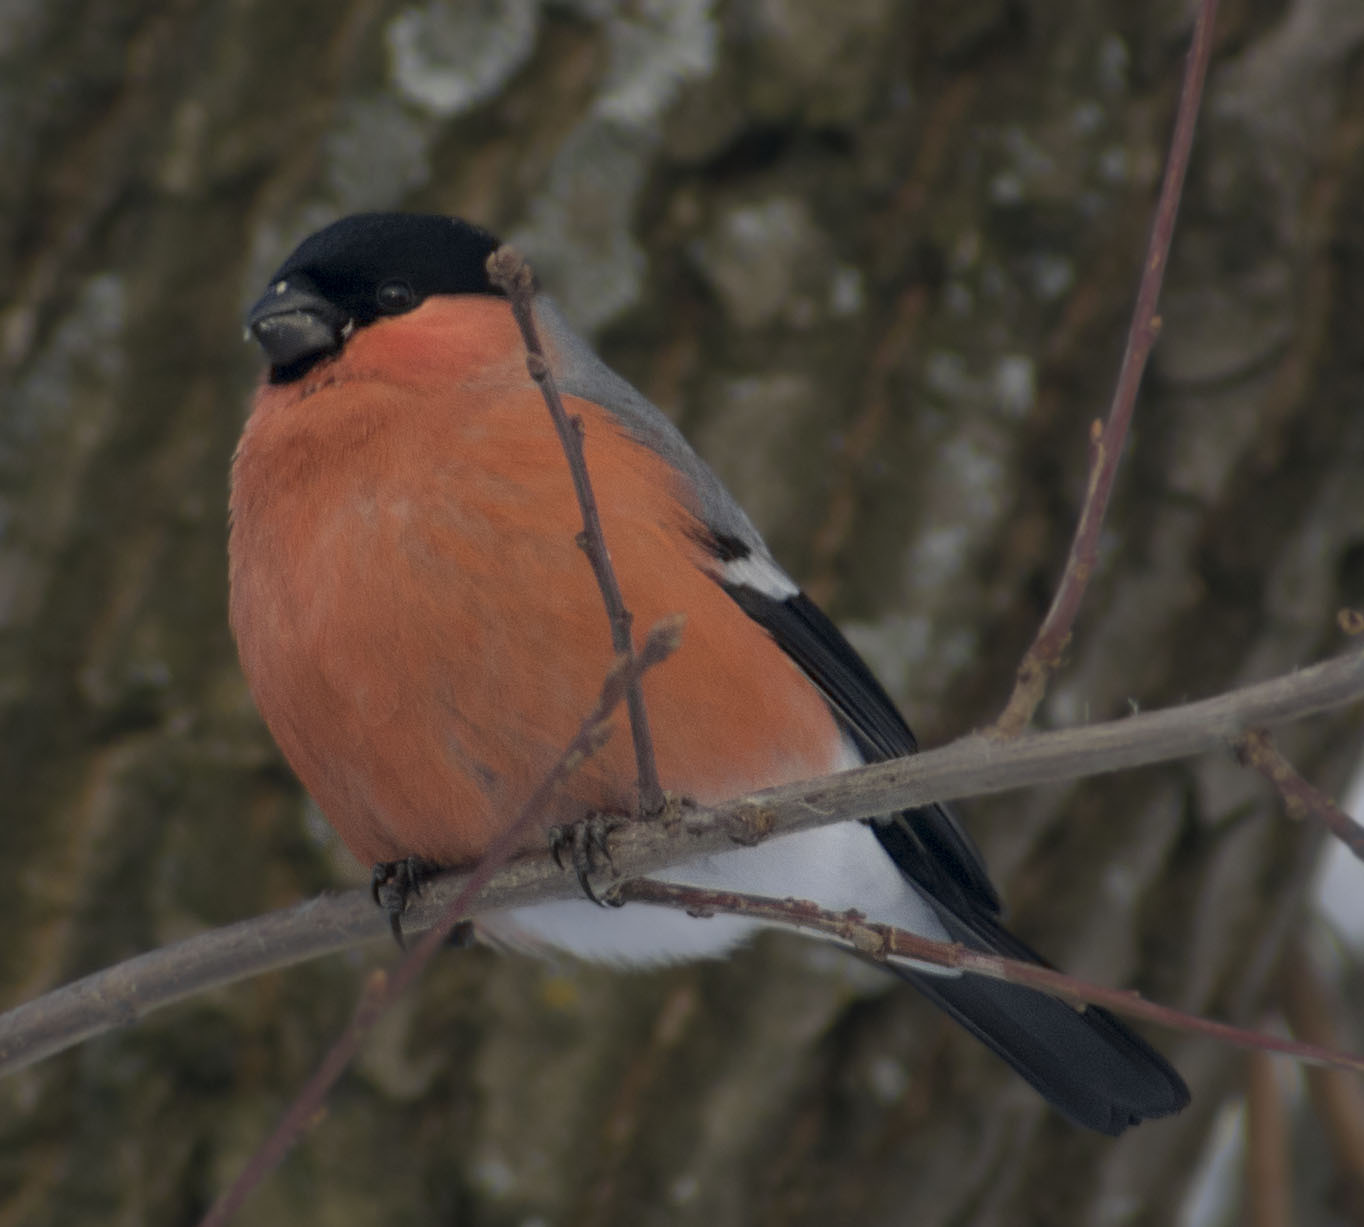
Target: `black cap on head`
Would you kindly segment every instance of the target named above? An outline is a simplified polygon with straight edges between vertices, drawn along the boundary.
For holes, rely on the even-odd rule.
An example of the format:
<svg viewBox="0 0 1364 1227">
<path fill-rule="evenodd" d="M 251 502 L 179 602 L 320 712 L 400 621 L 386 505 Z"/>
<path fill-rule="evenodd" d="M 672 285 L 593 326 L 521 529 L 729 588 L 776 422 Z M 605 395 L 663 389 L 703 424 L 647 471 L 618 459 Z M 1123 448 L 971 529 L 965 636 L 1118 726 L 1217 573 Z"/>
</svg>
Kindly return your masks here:
<svg viewBox="0 0 1364 1227">
<path fill-rule="evenodd" d="M 431 295 L 500 294 L 487 279 L 486 259 L 501 244 L 493 234 L 460 219 L 432 214 L 368 213 L 345 217 L 308 237 L 272 276 L 269 288 L 247 314 L 247 327 L 271 360 L 271 381 L 284 382 L 301 377 L 317 362 L 337 352 L 351 333 L 383 317 L 409 312 Z"/>
</svg>

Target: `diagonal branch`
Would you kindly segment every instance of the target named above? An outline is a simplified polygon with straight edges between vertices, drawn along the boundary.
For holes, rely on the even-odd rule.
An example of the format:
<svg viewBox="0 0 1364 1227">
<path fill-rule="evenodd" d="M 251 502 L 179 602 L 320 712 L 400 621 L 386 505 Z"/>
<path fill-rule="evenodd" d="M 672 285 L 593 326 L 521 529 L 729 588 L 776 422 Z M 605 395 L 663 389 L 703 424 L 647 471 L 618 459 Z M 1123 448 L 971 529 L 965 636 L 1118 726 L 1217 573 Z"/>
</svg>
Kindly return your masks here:
<svg viewBox="0 0 1364 1227">
<path fill-rule="evenodd" d="M 416 979 L 468 910 L 479 892 L 539 824 L 555 792 L 611 735 L 609 717 L 641 673 L 667 657 L 677 646 L 679 627 L 675 620 L 652 628 L 637 655 L 617 658 L 602 687 L 597 704 L 509 826 L 502 831 L 432 925 L 391 975 L 379 969 L 369 977 L 350 1022 L 292 1103 L 270 1137 L 254 1153 L 238 1176 L 203 1217 L 200 1227 L 221 1227 L 231 1219 L 250 1193 L 279 1164 L 298 1139 L 319 1116 L 326 1097 L 380 1017 Z"/>
<path fill-rule="evenodd" d="M 634 651 L 631 634 L 632 616 L 626 607 L 606 545 L 584 455 L 582 421 L 565 410 L 536 329 L 533 314 L 534 274 L 519 251 L 510 245 L 502 245 L 487 260 L 487 270 L 492 283 L 506 292 L 527 352 L 527 368 L 540 389 L 556 429 L 571 471 L 584 525 L 579 541 L 591 564 L 609 619 L 613 648 L 617 655 L 628 658 Z M 647 818 L 660 814 L 665 806 L 641 684 L 637 675 L 628 690 L 627 705 L 636 760 L 640 813 Z"/>
<path fill-rule="evenodd" d="M 1062 657 L 1097 559 L 1100 532 L 1111 494 L 1145 366 L 1160 329 L 1157 306 L 1193 140 L 1194 129 L 1211 50 L 1217 0 L 1201 0 L 1179 100 L 1174 131 L 1118 379 L 1105 426 L 1094 423 L 1091 433 L 1091 459 L 1086 495 L 1061 581 L 1041 627 L 1019 666 L 1014 689 L 994 728 L 996 736 L 1015 737 L 1029 724 Z"/>
</svg>

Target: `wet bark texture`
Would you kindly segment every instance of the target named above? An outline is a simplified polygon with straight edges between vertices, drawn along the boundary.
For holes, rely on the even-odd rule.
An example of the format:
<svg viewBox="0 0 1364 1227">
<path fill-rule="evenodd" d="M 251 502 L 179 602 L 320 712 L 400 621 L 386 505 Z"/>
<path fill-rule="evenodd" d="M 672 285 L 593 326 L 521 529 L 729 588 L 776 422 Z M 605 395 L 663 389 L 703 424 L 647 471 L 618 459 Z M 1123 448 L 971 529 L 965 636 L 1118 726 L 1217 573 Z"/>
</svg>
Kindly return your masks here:
<svg viewBox="0 0 1364 1227">
<path fill-rule="evenodd" d="M 6 793 L 0 835 L 0 983 L 6 1003 L 190 932 L 291 902 L 340 879 L 344 866 L 254 717 L 224 623 L 225 478 L 257 362 L 237 323 L 274 263 L 313 226 L 360 208 L 411 207 L 463 213 L 511 236 L 610 361 L 669 410 L 747 504 L 779 555 L 849 630 L 930 744 L 990 720 L 1057 577 L 1083 486 L 1087 432 L 1113 381 L 1190 27 L 1185 3 L 840 0 L 435 3 L 24 0 L 0 21 L 0 364 L 0 771 Z M 307 1140 L 256 1194 L 243 1220 L 258 1224 L 1168 1224 L 1222 1102 L 1242 1084 L 1243 1058 L 1208 1043 L 1158 1036 L 1195 1089 L 1190 1112 L 1111 1142 L 1069 1129 L 998 1062 L 903 988 L 810 943 L 772 937 L 726 963 L 631 975 L 476 952 L 449 955 L 383 1028 Z M 1364 602 L 1364 9 L 1354 0 L 1242 0 L 1226 4 L 1154 358 L 1095 582 L 1043 723 L 1105 719 L 1267 677 L 1342 648 L 1336 609 Z M 1301 929 L 1314 835 L 1284 819 L 1259 780 L 1218 758 L 965 807 L 1024 936 L 1069 969 L 1238 1022 L 1269 1016 L 1282 943 Z M 345 1020 L 376 949 L 216 993 L 33 1069 L 0 1085 L 0 1225 L 188 1223 L 237 1170 Z M 1338 788 L 1359 745 L 1358 714 L 1297 728 L 1280 742 L 1313 779 Z"/>
</svg>

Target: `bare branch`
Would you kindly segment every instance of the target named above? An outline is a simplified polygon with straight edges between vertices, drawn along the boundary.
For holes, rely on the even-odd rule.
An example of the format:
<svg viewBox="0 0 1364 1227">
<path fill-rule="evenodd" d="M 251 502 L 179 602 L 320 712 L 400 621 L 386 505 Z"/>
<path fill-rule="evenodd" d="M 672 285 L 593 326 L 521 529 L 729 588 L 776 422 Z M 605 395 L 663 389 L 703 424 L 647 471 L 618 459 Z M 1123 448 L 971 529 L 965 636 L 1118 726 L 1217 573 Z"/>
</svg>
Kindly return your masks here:
<svg viewBox="0 0 1364 1227">
<path fill-rule="evenodd" d="M 926 803 L 1068 780 L 1224 750 L 1250 727 L 1275 726 L 1364 699 L 1364 651 L 1358 650 L 1291 674 L 1207 700 L 1092 727 L 1023 736 L 1007 743 L 977 736 L 907 758 L 747 796 L 708 811 L 694 810 L 677 822 L 629 824 L 611 834 L 612 861 L 624 877 L 638 876 L 732 847 L 735 838 L 755 839 L 841 820 L 868 817 Z M 0 1074 L 9 1073 L 160 1008 L 216 987 L 388 935 L 388 924 L 363 890 L 339 896 L 327 895 L 150 952 L 56 990 L 0 1016 Z M 469 914 L 578 896 L 576 881 L 541 854 L 508 863 L 469 904 Z M 465 876 L 455 875 L 429 885 L 407 916 L 414 931 L 430 925 L 464 887 Z"/>
<path fill-rule="evenodd" d="M 1272 744 L 1265 729 L 1255 729 L 1245 734 L 1237 743 L 1237 754 L 1241 762 L 1252 767 L 1271 783 L 1280 795 L 1290 817 L 1301 820 L 1311 817 L 1319 821 L 1359 859 L 1364 860 L 1364 828 L 1348 814 L 1332 799 L 1302 777 L 1291 764 Z"/>
<path fill-rule="evenodd" d="M 506 293 L 527 350 L 527 368 L 540 389 L 556 429 L 571 471 L 584 525 L 579 542 L 589 560 L 598 584 L 609 620 L 613 648 L 618 656 L 629 657 L 634 651 L 631 633 L 632 616 L 625 604 L 606 545 L 584 455 L 582 421 L 565 410 L 536 329 L 533 314 L 534 274 L 520 252 L 511 245 L 502 245 L 488 258 L 487 268 L 491 281 Z M 665 804 L 641 684 L 637 676 L 630 686 L 627 703 L 637 768 L 639 811 L 644 817 L 661 814 Z"/>
<path fill-rule="evenodd" d="M 1086 495 L 1062 577 L 1042 625 L 1019 666 L 1015 687 L 993 730 L 1000 737 L 1014 737 L 1027 727 L 1063 654 L 1097 558 L 1099 537 L 1147 360 L 1161 325 L 1156 310 L 1171 243 L 1212 44 L 1217 0 L 1203 0 L 1197 14 L 1176 116 L 1175 128 L 1118 379 L 1106 424 L 1101 428 L 1096 420 L 1091 431 L 1091 459 Z"/>
<path fill-rule="evenodd" d="M 668 884 L 641 878 L 621 885 L 615 894 L 623 900 L 678 908 L 701 917 L 718 913 L 737 914 L 775 924 L 824 934 L 877 962 L 930 964 L 1036 989 L 1079 1004 L 1092 1004 L 1177 1030 L 1209 1037 L 1259 1053 L 1280 1053 L 1307 1064 L 1333 1067 L 1364 1073 L 1364 1056 L 1226 1025 L 1151 1002 L 1134 991 L 1109 988 L 1085 981 L 1045 966 L 972 950 L 966 946 L 929 939 L 883 924 L 869 922 L 857 911 L 833 912 L 803 900 L 771 898 Z"/>
</svg>

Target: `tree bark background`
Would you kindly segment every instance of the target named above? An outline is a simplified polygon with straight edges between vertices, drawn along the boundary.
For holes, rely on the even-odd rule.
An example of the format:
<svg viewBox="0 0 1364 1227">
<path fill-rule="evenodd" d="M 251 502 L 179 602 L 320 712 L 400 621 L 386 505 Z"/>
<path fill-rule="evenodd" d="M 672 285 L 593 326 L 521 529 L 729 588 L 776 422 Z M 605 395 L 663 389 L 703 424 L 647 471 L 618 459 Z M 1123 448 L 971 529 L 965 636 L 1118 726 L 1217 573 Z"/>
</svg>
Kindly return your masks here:
<svg viewBox="0 0 1364 1227">
<path fill-rule="evenodd" d="M 457 212 L 511 237 L 610 362 L 670 411 L 744 501 L 784 562 L 848 629 L 930 745 L 992 719 L 1055 582 L 1083 490 L 1088 424 L 1107 405 L 1191 25 L 1188 3 L 841 0 L 504 0 L 500 3 L 18 0 L 0 16 L 0 398 L 0 901 L 3 1004 L 196 930 L 288 903 L 354 874 L 271 747 L 242 684 L 225 623 L 225 478 L 258 358 L 240 339 L 239 313 L 302 234 L 344 212 L 391 206 Z M 993 1057 L 888 978 L 808 942 L 771 936 L 725 963 L 629 974 L 474 951 L 445 956 L 375 1038 L 307 1139 L 253 1197 L 243 1223 L 1158 1224 L 1172 1222 L 1221 1101 L 1242 1085 L 1243 1058 L 1202 1041 L 1156 1036 L 1193 1085 L 1192 1109 L 1109 1142 L 1071 1130 Z M 1041 721 L 1062 725 L 1214 693 L 1339 651 L 1338 607 L 1364 604 L 1364 19 L 1358 0 L 1230 0 L 1225 5 L 1154 356 L 1094 586 Z M 1067 969 L 1237 1022 L 1273 1016 L 1279 951 L 1303 927 L 1316 836 L 1284 819 L 1261 783 L 1228 759 L 1199 762 L 963 807 L 1009 900 L 1012 926 Z M 265 1135 L 348 1015 L 365 969 L 393 957 L 382 946 L 212 994 L 0 1084 L 0 1225 L 191 1223 Z M 1318 783 L 1338 789 L 1359 749 L 1359 713 L 1293 730 L 1280 743 Z M 1336 1222 L 1340 1188 L 1298 1188 L 1300 1222 Z"/>
</svg>

